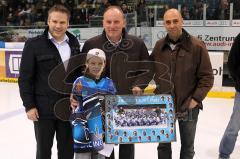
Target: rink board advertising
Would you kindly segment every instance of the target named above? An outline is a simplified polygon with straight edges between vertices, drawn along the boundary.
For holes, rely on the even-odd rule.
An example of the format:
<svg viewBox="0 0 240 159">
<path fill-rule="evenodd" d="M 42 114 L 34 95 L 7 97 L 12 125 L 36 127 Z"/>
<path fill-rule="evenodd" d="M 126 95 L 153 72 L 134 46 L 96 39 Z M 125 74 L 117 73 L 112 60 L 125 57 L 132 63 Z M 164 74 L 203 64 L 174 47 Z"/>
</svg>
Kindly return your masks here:
<svg viewBox="0 0 240 159">
<path fill-rule="evenodd" d="M 124 144 L 125 143 L 138 143 L 161 142 L 167 142 L 176 141 L 175 126 L 174 117 L 175 119 L 173 101 L 171 95 L 146 95 L 142 96 L 124 95 L 110 95 L 105 97 L 105 109 L 106 113 L 105 118 L 105 135 L 106 143 Z"/>
</svg>

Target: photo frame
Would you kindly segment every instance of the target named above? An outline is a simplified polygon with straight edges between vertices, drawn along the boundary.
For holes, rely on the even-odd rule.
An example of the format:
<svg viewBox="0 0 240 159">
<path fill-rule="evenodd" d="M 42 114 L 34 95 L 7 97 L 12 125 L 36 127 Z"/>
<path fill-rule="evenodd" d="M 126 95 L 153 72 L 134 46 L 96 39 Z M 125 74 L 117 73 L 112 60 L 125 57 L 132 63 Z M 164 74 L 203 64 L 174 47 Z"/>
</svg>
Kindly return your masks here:
<svg viewBox="0 0 240 159">
<path fill-rule="evenodd" d="M 105 139 L 106 143 L 122 144 L 127 143 L 140 143 L 159 142 L 157 143 L 165 142 L 169 142 L 176 141 L 175 122 L 175 118 L 173 101 L 171 95 L 145 95 L 141 96 L 127 95 L 107 95 L 105 98 Z"/>
</svg>

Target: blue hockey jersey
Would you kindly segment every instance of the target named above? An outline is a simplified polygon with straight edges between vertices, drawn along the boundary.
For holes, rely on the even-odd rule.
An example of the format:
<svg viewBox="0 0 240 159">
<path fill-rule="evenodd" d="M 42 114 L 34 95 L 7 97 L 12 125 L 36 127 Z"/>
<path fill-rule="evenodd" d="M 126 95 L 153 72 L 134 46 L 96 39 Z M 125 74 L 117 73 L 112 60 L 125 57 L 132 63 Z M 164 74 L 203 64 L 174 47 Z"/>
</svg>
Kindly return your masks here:
<svg viewBox="0 0 240 159">
<path fill-rule="evenodd" d="M 103 110 L 101 102 L 104 98 L 104 95 L 109 94 L 115 94 L 116 90 L 112 81 L 112 80 L 106 77 L 101 79 L 97 81 L 87 76 L 81 76 L 74 81 L 72 92 L 74 97 L 79 102 L 79 106 L 74 110 L 71 116 L 71 122 L 73 130 L 74 146 L 74 151 L 78 153 L 85 152 L 99 151 L 99 150 L 103 149 L 103 129 L 102 114 Z"/>
</svg>

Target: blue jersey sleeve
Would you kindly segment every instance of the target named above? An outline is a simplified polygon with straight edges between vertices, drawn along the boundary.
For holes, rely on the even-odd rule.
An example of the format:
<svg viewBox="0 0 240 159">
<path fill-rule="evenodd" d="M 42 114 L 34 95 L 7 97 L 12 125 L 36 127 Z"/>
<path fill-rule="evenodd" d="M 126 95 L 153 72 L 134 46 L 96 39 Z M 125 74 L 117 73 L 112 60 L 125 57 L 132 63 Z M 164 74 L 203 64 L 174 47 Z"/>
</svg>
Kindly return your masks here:
<svg viewBox="0 0 240 159">
<path fill-rule="evenodd" d="M 112 80 L 110 78 L 109 83 L 109 93 L 114 95 L 115 93 L 116 95 L 116 88 Z"/>
</svg>

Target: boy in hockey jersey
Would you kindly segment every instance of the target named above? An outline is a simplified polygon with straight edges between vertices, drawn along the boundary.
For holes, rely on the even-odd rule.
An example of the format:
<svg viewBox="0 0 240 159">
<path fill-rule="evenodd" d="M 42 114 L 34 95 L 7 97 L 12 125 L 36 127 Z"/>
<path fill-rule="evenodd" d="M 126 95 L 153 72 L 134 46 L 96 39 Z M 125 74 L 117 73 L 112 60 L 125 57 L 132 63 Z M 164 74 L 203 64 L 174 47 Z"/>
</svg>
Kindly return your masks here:
<svg viewBox="0 0 240 159">
<path fill-rule="evenodd" d="M 71 107 L 73 108 L 73 112 L 71 118 L 73 130 L 74 146 L 75 155 L 75 159 L 104 159 L 105 157 L 97 152 L 103 149 L 103 132 L 102 113 L 104 113 L 101 102 L 106 94 L 115 94 L 116 90 L 113 83 L 111 79 L 101 76 L 104 70 L 106 63 L 106 58 L 105 54 L 102 50 L 98 49 L 92 49 L 87 53 L 86 60 L 86 69 L 84 75 L 76 79 L 73 85 L 72 93 L 71 98 L 75 98 L 74 102 L 71 102 Z"/>
</svg>

